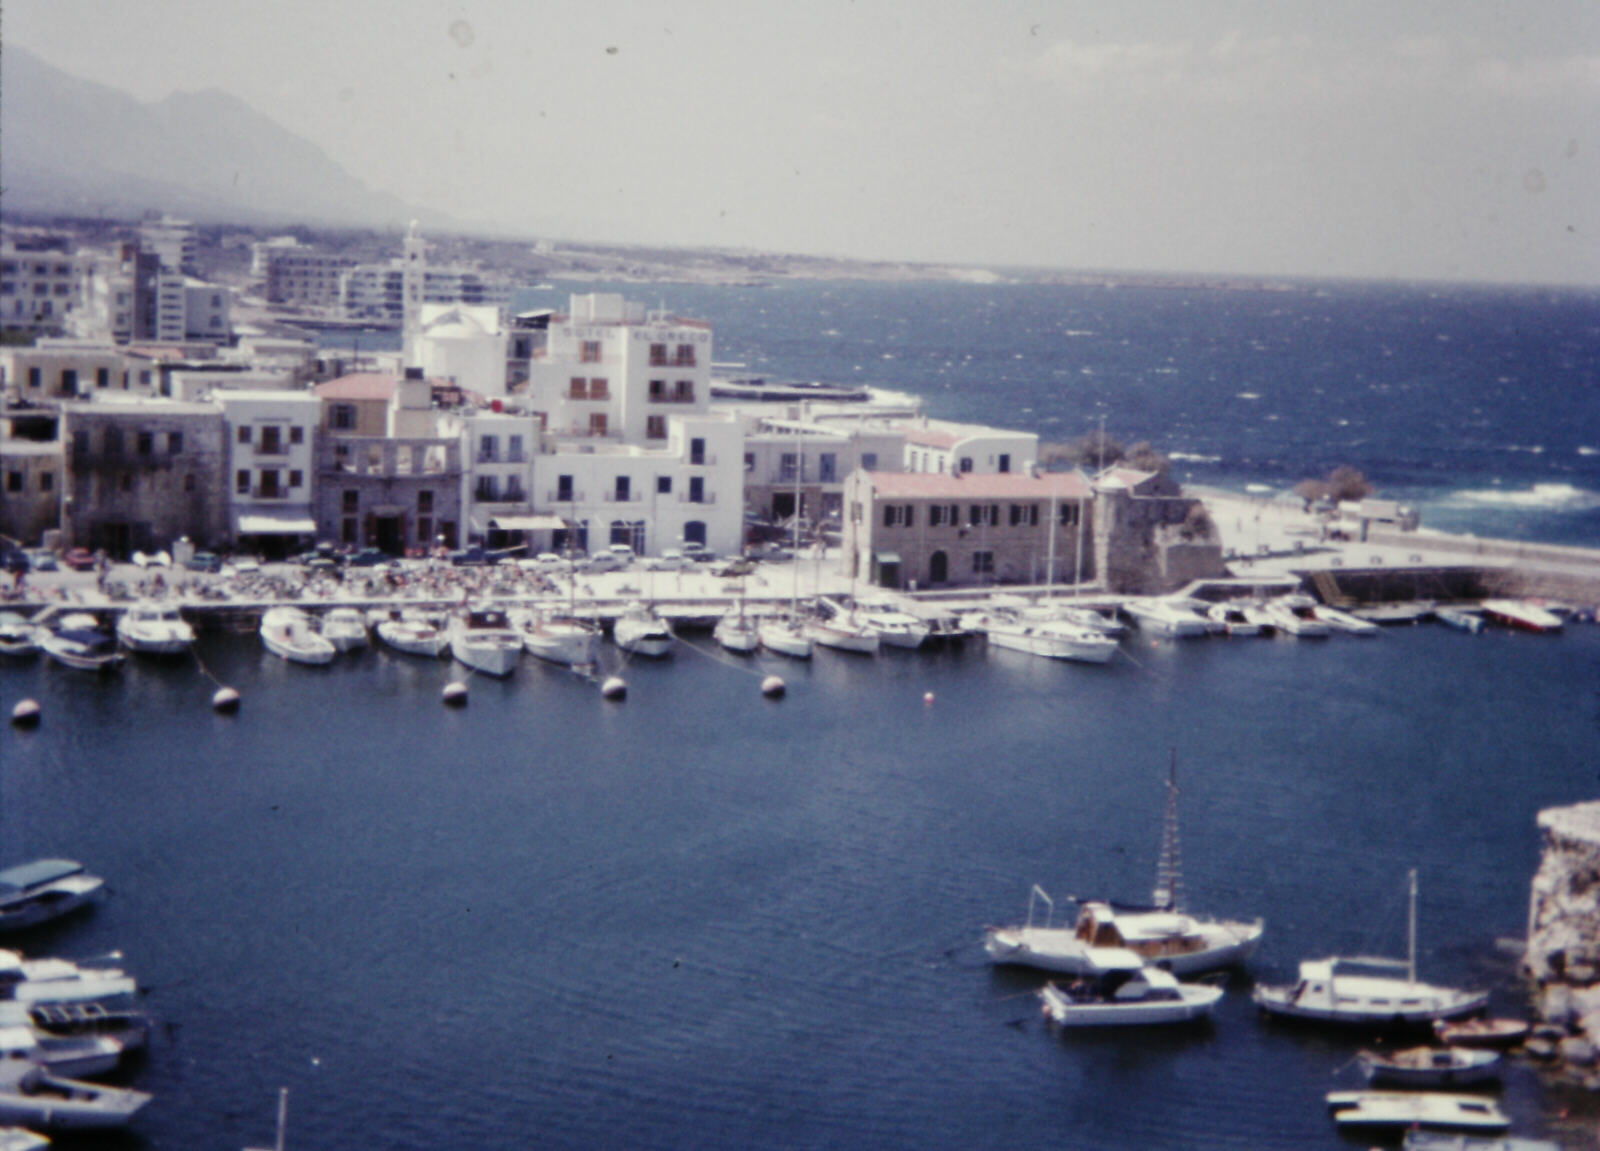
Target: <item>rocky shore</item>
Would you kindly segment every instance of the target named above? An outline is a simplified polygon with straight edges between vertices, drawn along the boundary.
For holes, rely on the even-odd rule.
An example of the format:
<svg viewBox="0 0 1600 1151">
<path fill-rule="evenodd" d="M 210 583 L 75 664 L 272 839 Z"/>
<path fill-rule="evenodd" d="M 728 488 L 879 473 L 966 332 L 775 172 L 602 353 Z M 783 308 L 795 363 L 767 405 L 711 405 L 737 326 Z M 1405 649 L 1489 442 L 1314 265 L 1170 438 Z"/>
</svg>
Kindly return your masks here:
<svg viewBox="0 0 1600 1151">
<path fill-rule="evenodd" d="M 1560 1060 L 1572 1077 L 1591 1090 L 1600 1091 L 1600 800 L 1542 811 L 1537 818 L 1544 837 L 1542 864 L 1532 883 L 1525 968 L 1533 983 L 1536 1012 L 1542 1022 L 1529 1046 L 1530 1053 Z"/>
</svg>

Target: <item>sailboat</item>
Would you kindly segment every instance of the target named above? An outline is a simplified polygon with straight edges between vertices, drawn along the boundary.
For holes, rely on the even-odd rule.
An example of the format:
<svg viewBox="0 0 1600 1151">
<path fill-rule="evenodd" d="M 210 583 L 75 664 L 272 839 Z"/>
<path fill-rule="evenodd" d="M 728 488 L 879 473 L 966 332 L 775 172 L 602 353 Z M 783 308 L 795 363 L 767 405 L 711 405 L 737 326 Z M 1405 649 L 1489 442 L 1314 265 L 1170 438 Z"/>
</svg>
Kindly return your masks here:
<svg viewBox="0 0 1600 1151">
<path fill-rule="evenodd" d="M 720 617 L 713 630 L 713 636 L 717 643 L 727 650 L 739 654 L 751 654 L 759 648 L 761 641 L 755 620 L 745 614 L 743 589 L 741 584 L 741 591 L 735 606 Z"/>
<path fill-rule="evenodd" d="M 1264 930 L 1263 920 L 1239 921 L 1195 918 L 1183 910 L 1177 803 L 1176 757 L 1174 753 L 1167 786 L 1168 795 L 1156 881 L 1150 906 L 1129 907 L 1106 901 L 1081 901 L 1075 925 L 1052 925 L 1054 901 L 1036 884 L 1030 892 L 1027 921 L 1021 926 L 988 928 L 984 947 L 993 962 L 1082 975 L 1095 973 L 1094 952 L 1104 948 L 1127 948 L 1151 964 L 1183 976 L 1241 964 L 1252 955 Z M 1043 925 L 1035 923 L 1036 906 L 1041 903 L 1047 908 Z"/>
<path fill-rule="evenodd" d="M 1414 868 L 1409 873 L 1408 951 L 1406 960 L 1369 957 L 1334 957 L 1301 961 L 1296 984 L 1256 987 L 1253 1000 L 1270 1015 L 1313 1021 L 1370 1026 L 1398 1026 L 1422 1024 L 1473 1014 L 1486 1007 L 1489 993 L 1462 990 L 1422 983 L 1416 979 L 1416 920 L 1417 876 Z"/>
<path fill-rule="evenodd" d="M 595 664 L 598 658 L 599 629 L 595 622 L 579 619 L 576 609 L 576 569 L 573 554 L 573 538 L 576 533 L 576 518 L 574 509 L 573 527 L 568 531 L 567 546 L 568 605 L 565 613 L 560 613 L 547 605 L 513 614 L 525 651 L 541 659 L 571 667 L 585 667 Z"/>
<path fill-rule="evenodd" d="M 813 654 L 813 641 L 806 631 L 798 610 L 800 560 L 799 554 L 801 495 L 801 481 L 804 457 L 799 445 L 799 434 L 797 430 L 795 507 L 793 517 L 793 542 L 792 547 L 793 585 L 790 608 L 787 614 L 764 616 L 759 623 L 757 630 L 761 645 L 775 652 L 792 658 L 809 659 Z"/>
</svg>

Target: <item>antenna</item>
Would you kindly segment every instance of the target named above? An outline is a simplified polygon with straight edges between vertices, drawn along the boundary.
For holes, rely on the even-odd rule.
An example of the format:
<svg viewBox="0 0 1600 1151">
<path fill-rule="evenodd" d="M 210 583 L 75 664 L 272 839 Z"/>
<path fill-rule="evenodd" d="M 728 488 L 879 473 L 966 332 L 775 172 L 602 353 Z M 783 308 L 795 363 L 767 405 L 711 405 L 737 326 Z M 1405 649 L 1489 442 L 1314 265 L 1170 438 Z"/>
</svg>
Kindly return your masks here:
<svg viewBox="0 0 1600 1151">
<path fill-rule="evenodd" d="M 1158 909 L 1180 914 L 1182 908 L 1181 873 L 1177 803 L 1179 792 L 1176 776 L 1177 759 L 1175 747 L 1171 754 L 1168 785 L 1168 798 L 1163 830 L 1156 885 L 1151 899 Z"/>
</svg>

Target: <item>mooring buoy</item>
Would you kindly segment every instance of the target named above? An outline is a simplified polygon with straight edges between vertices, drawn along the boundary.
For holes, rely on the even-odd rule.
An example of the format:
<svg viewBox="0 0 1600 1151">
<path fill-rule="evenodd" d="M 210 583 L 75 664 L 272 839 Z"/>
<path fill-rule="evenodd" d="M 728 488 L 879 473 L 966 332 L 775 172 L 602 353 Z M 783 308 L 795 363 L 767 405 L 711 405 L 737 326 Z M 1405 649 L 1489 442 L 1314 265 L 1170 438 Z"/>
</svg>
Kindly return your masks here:
<svg viewBox="0 0 1600 1151">
<path fill-rule="evenodd" d="M 231 687 L 225 686 L 220 688 L 213 694 L 212 701 L 213 709 L 219 713 L 230 714 L 237 712 L 240 706 L 241 700 L 240 692 Z"/>
<path fill-rule="evenodd" d="M 19 727 L 30 728 L 38 725 L 41 717 L 41 708 L 38 702 L 32 699 L 23 699 L 16 704 L 12 710 L 11 717 L 12 723 Z"/>
<path fill-rule="evenodd" d="M 465 706 L 468 701 L 468 689 L 466 684 L 461 682 L 451 682 L 444 687 L 442 694 L 442 700 L 446 706 L 457 707 Z"/>
<path fill-rule="evenodd" d="M 620 676 L 611 676 L 604 680 L 601 687 L 601 693 L 604 699 L 621 701 L 626 698 L 627 688 L 626 682 Z"/>
<path fill-rule="evenodd" d="M 776 699 L 784 696 L 786 692 L 786 682 L 779 676 L 774 674 L 764 678 L 761 684 L 761 692 L 764 697 Z"/>
<path fill-rule="evenodd" d="M 926 705 L 930 706 L 934 704 L 935 700 L 935 694 L 930 691 L 924 694 L 923 701 Z"/>
</svg>

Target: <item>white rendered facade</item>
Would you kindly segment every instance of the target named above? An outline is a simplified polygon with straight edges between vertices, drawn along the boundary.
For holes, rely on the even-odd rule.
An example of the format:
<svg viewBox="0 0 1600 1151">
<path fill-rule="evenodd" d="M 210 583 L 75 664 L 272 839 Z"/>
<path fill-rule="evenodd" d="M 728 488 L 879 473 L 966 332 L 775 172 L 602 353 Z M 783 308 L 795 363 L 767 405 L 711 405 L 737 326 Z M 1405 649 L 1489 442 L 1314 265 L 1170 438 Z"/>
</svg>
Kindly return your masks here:
<svg viewBox="0 0 1600 1151">
<path fill-rule="evenodd" d="M 156 253 L 163 269 L 190 275 L 197 273 L 197 239 L 194 224 L 189 221 L 163 216 L 142 221 L 139 226 L 139 244 L 143 250 Z"/>
<path fill-rule="evenodd" d="M 270 303 L 291 303 L 322 307 L 338 305 L 341 275 L 354 263 L 349 257 L 302 244 L 292 235 L 253 243 L 251 276 L 261 282 L 263 295 Z"/>
<path fill-rule="evenodd" d="M 906 427 L 903 470 L 907 472 L 954 475 L 975 474 L 1005 474 L 1025 471 L 1037 461 L 1038 436 L 1032 433 L 930 420 L 925 417 Z"/>
<path fill-rule="evenodd" d="M 0 327 L 37 333 L 63 330 L 68 314 L 79 308 L 83 301 L 83 288 L 86 270 L 91 261 L 85 256 L 54 251 L 28 251 L 6 244 L 0 251 Z"/>
<path fill-rule="evenodd" d="M 487 305 L 425 304 L 421 305 L 415 344 L 416 363 L 430 379 L 450 379 L 462 387 L 492 399 L 506 397 L 506 383 L 508 336 L 499 308 Z"/>
<path fill-rule="evenodd" d="M 229 529 L 234 538 L 271 536 L 296 538 L 315 534 L 312 499 L 315 475 L 315 437 L 322 410 L 321 400 L 311 391 L 219 390 L 212 397 L 222 410 L 229 449 L 227 480 L 229 504 Z"/>
</svg>

